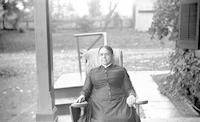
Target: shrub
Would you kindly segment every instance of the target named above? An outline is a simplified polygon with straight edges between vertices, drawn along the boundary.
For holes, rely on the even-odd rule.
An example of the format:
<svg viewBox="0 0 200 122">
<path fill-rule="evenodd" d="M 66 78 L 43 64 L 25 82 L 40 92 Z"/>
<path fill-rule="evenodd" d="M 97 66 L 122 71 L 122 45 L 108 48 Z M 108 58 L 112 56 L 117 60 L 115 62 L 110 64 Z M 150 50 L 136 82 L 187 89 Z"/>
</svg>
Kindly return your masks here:
<svg viewBox="0 0 200 122">
<path fill-rule="evenodd" d="M 175 92 L 177 92 L 189 99 L 195 106 L 200 107 L 200 58 L 196 57 L 195 54 L 195 50 L 188 50 L 176 49 L 176 51 L 175 52 L 171 54 L 170 61 L 171 71 L 173 72 L 172 75 L 173 76 L 170 82 L 171 87 L 171 90 L 175 90 Z"/>
<path fill-rule="evenodd" d="M 170 65 L 172 73 L 167 79 L 169 87 L 169 91 L 171 91 L 175 93 L 179 93 L 189 99 L 196 107 L 200 108 L 200 58 L 196 57 L 195 54 L 195 50 L 184 49 L 180 49 L 176 48 L 170 57 Z M 168 40 L 177 41 L 179 32 L 178 31 L 179 10 L 180 0 L 157 0 L 155 4 L 155 14 L 154 14 L 152 26 L 150 30 L 152 34 L 153 37 L 156 36 L 161 40 L 165 37 L 169 37 Z"/>
</svg>

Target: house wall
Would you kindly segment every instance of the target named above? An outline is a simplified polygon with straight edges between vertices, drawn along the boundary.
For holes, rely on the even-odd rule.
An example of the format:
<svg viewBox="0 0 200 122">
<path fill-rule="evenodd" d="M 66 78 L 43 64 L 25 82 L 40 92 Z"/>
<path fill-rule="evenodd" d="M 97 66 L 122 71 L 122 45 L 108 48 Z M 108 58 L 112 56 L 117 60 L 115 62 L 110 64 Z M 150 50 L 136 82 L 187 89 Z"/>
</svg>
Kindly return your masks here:
<svg viewBox="0 0 200 122">
<path fill-rule="evenodd" d="M 148 31 L 148 30 L 151 26 L 153 15 L 153 13 L 137 13 L 136 18 L 136 22 L 135 29 L 139 31 Z"/>
<path fill-rule="evenodd" d="M 136 1 L 136 8 L 135 19 L 136 17 L 135 22 L 135 29 L 139 31 L 148 31 L 148 30 L 151 26 L 153 16 L 154 12 L 154 10 L 153 5 L 155 0 L 139 0 L 141 1 Z"/>
</svg>

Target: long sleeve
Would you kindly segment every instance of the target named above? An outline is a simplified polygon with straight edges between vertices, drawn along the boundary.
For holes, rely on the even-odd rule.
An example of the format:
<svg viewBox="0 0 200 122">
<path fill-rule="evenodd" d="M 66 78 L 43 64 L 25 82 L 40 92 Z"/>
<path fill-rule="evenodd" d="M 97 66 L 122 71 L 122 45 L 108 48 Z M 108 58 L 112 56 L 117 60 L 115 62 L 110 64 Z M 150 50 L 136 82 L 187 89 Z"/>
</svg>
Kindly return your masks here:
<svg viewBox="0 0 200 122">
<path fill-rule="evenodd" d="M 84 85 L 81 92 L 80 93 L 80 94 L 86 96 L 84 97 L 89 97 L 91 91 L 93 86 L 91 80 L 91 71 L 87 74 L 86 79 Z"/>
<path fill-rule="evenodd" d="M 126 69 L 124 67 L 124 85 L 125 91 L 126 91 L 128 95 L 134 95 L 136 98 L 136 93 L 134 88 L 130 80 L 130 78 L 128 74 Z"/>
</svg>

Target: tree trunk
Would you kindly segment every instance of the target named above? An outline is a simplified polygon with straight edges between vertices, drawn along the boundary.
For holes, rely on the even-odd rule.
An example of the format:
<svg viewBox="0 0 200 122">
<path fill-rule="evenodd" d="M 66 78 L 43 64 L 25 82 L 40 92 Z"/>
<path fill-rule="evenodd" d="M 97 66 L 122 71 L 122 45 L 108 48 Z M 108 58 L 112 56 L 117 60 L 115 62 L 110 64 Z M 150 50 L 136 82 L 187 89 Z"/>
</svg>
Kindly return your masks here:
<svg viewBox="0 0 200 122">
<path fill-rule="evenodd" d="M 110 4 L 110 11 L 107 15 L 105 19 L 105 23 L 103 29 L 103 31 L 107 30 L 109 24 L 111 20 L 112 15 L 114 12 L 118 4 L 117 2 L 113 8 L 112 10 L 111 7 L 111 2 Z"/>
<path fill-rule="evenodd" d="M 135 31 L 136 18 L 136 5 L 134 3 L 133 8 L 133 9 L 132 13 L 133 11 L 132 16 L 131 26 Z"/>
<path fill-rule="evenodd" d="M 14 21 L 13 25 L 13 29 L 16 30 L 20 29 L 19 28 L 18 25 L 19 19 L 17 17 Z"/>
<path fill-rule="evenodd" d="M 3 14 L 3 21 L 2 22 L 3 30 L 6 30 L 5 23 L 5 14 Z"/>
</svg>

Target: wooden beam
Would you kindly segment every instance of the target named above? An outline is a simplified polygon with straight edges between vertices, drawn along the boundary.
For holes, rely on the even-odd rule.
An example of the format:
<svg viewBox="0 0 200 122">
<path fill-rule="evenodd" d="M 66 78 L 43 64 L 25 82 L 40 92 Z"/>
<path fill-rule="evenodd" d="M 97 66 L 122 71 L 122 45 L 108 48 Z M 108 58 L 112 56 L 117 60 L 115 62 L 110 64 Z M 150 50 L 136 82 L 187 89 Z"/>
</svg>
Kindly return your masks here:
<svg viewBox="0 0 200 122">
<path fill-rule="evenodd" d="M 56 112 L 53 84 L 53 67 L 52 48 L 52 42 L 50 29 L 49 10 L 48 0 L 34 0 L 35 14 L 34 12 L 35 18 L 34 20 L 35 24 L 35 31 L 36 51 L 36 61 L 37 71 L 38 91 L 38 101 L 37 105 L 36 122 L 45 122 L 43 121 L 53 122 L 57 121 Z"/>
<path fill-rule="evenodd" d="M 86 36 L 91 36 L 98 35 L 102 35 L 106 33 L 107 32 L 96 32 L 94 33 L 84 33 L 78 34 L 74 34 L 75 37 Z"/>
<path fill-rule="evenodd" d="M 104 45 L 107 45 L 107 33 L 105 32 L 95 32 L 93 33 L 84 33 L 78 34 L 74 34 L 74 37 L 78 37 L 77 38 L 79 37 L 90 36 L 96 36 L 100 35 L 103 36 L 104 40 Z M 97 40 L 99 40 L 98 38 Z"/>
<path fill-rule="evenodd" d="M 86 49 L 89 50 L 102 38 L 102 35 L 100 35 L 89 47 L 89 48 Z"/>
</svg>

